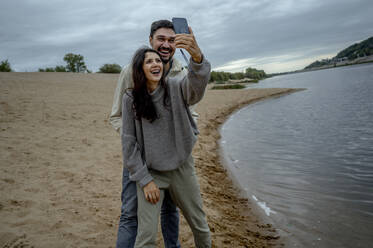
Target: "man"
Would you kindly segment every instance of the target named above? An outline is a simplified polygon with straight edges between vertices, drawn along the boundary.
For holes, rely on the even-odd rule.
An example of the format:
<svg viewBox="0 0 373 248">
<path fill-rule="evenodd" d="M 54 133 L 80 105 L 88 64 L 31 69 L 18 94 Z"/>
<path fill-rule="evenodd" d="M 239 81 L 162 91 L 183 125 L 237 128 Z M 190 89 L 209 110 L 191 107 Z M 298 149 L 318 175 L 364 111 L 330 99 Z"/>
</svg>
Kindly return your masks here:
<svg viewBox="0 0 373 248">
<path fill-rule="evenodd" d="M 188 34 L 179 35 L 176 43 L 176 35 L 174 31 L 172 22 L 165 20 L 160 20 L 152 23 L 150 32 L 149 41 L 152 48 L 158 51 L 161 55 L 162 59 L 165 64 L 164 69 L 166 73 L 166 78 L 186 75 L 187 70 L 183 68 L 180 62 L 173 58 L 177 46 L 186 49 L 192 57 L 195 62 L 201 63 L 202 59 L 202 54 L 197 44 L 192 32 Z M 122 206 L 117 241 L 117 248 L 127 247 L 133 247 L 136 239 L 137 229 L 137 204 L 136 183 L 129 180 L 129 173 L 127 169 L 123 169 L 122 187 Z M 161 217 L 161 225 L 165 246 L 166 248 L 177 247 L 181 247 L 178 240 L 179 220 L 179 214 L 175 205 L 167 192 L 162 206 Z M 115 92 L 112 110 L 110 117 L 110 121 L 115 130 L 121 132 L 122 98 L 124 91 L 128 88 L 133 87 L 131 65 L 127 65 L 121 72 L 118 81 L 117 87 Z"/>
</svg>

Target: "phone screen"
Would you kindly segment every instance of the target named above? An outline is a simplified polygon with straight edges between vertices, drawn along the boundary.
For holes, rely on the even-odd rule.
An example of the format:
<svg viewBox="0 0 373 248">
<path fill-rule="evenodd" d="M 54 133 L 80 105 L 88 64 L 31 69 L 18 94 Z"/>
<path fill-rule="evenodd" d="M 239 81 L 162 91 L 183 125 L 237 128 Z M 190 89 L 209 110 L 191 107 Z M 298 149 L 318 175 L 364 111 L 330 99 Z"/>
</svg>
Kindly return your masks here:
<svg viewBox="0 0 373 248">
<path fill-rule="evenodd" d="M 176 34 L 185 33 L 189 34 L 189 31 L 187 21 L 185 18 L 177 18 L 173 17 L 172 20 L 174 28 Z"/>
</svg>

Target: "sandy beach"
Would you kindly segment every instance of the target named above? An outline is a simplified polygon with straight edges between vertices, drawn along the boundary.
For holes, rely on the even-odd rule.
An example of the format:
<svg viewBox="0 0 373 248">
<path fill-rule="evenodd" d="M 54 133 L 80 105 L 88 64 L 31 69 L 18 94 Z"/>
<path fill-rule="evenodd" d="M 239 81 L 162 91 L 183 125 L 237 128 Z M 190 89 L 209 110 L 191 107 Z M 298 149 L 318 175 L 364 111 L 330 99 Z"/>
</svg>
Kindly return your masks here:
<svg viewBox="0 0 373 248">
<path fill-rule="evenodd" d="M 115 247 L 116 235 L 120 213 L 120 202 L 122 167 L 121 145 L 119 135 L 113 129 L 108 121 L 118 74 L 36 73 L 0 73 L 0 247 Z M 283 247 L 282 242 L 274 228 L 261 218 L 250 201 L 242 198 L 221 163 L 219 155 L 219 127 L 233 111 L 252 102 L 297 91 L 293 89 L 251 89 L 249 90 L 207 90 L 205 97 L 198 105 L 197 111 L 200 115 L 198 123 L 201 134 L 193 152 L 205 208 L 212 234 L 213 247 Z M 180 239 L 183 247 L 193 247 L 193 238 L 186 221 L 181 218 Z M 158 246 L 163 248 L 161 239 Z"/>
</svg>

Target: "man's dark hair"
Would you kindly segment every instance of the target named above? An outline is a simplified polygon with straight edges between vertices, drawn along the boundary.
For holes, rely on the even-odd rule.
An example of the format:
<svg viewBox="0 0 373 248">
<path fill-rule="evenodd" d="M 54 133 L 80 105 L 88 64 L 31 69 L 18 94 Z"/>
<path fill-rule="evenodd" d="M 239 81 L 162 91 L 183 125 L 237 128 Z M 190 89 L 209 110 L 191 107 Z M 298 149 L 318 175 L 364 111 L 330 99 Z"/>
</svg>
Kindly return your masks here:
<svg viewBox="0 0 373 248">
<path fill-rule="evenodd" d="M 160 20 L 153 22 L 151 25 L 150 33 L 150 37 L 154 38 L 153 37 L 154 34 L 158 29 L 163 28 L 169 28 L 173 30 L 174 30 L 173 23 L 171 21 L 167 20 Z"/>
</svg>

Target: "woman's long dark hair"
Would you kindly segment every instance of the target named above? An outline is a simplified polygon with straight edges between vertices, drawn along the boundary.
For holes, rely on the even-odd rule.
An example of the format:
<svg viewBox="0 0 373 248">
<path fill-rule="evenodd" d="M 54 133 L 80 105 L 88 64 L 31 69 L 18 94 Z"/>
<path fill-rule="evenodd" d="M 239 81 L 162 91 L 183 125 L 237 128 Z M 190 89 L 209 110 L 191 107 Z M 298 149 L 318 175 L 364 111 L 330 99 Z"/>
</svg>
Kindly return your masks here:
<svg viewBox="0 0 373 248">
<path fill-rule="evenodd" d="M 132 65 L 132 76 L 134 84 L 134 87 L 132 91 L 132 95 L 134 99 L 133 102 L 135 113 L 136 119 L 140 120 L 143 118 L 152 122 L 158 118 L 158 115 L 150 94 L 147 89 L 147 79 L 143 70 L 143 66 L 145 58 L 146 52 L 152 52 L 157 54 L 161 58 L 160 54 L 155 50 L 145 47 L 137 50 L 133 58 Z M 162 76 L 160 80 L 160 85 L 164 90 L 163 104 L 167 108 L 169 99 L 168 89 L 165 82 L 165 69 L 163 64 L 163 72 Z"/>
</svg>

